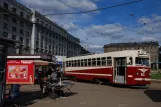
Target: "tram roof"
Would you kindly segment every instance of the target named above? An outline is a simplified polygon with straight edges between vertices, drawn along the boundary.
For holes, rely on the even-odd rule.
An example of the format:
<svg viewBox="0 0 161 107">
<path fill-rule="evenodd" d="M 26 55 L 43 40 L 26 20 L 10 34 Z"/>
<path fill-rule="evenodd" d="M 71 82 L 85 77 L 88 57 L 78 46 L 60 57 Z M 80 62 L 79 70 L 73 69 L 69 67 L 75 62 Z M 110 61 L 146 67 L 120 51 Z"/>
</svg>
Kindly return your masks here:
<svg viewBox="0 0 161 107">
<path fill-rule="evenodd" d="M 105 53 L 98 54 L 86 55 L 82 56 L 78 56 L 66 58 L 66 60 L 72 60 L 81 59 L 92 58 L 107 57 L 126 57 L 135 55 L 136 56 L 140 53 L 141 55 L 141 53 L 145 55 L 149 55 L 148 54 L 146 51 L 142 50 L 126 50 L 122 51 L 118 51 Z"/>
</svg>

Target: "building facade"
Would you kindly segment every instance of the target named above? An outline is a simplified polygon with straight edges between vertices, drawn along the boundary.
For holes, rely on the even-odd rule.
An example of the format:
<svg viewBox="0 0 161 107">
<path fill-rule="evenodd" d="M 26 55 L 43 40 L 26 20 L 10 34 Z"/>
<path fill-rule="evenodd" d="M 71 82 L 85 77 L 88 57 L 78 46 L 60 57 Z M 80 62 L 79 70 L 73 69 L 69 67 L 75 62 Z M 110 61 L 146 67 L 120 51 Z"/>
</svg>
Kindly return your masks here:
<svg viewBox="0 0 161 107">
<path fill-rule="evenodd" d="M 161 45 L 159 48 L 159 69 L 161 69 Z"/>
<path fill-rule="evenodd" d="M 90 52 L 86 49 L 83 47 L 81 47 L 81 51 L 80 54 L 82 55 L 91 54 L 91 52 Z"/>
<path fill-rule="evenodd" d="M 26 50 L 24 51 L 29 52 L 30 43 L 31 41 L 31 37 L 32 23 L 30 20 L 31 12 L 32 11 L 14 0 L 1 0 L 0 3 L 0 36 L 4 36 L 3 37 L 15 40 L 17 40 L 21 41 L 20 45 L 15 46 L 17 47 L 13 47 L 13 49 L 17 49 L 17 51 L 22 50 Z M 14 53 L 10 51 L 9 53 L 13 54 L 11 53 Z M 17 53 L 19 53 L 18 51 Z"/>
<path fill-rule="evenodd" d="M 19 40 L 20 44 L 15 47 L 12 48 L 17 49 L 17 53 L 24 54 L 50 54 L 54 55 L 71 56 L 79 55 L 81 50 L 80 41 L 79 39 L 75 37 L 70 34 L 64 29 L 59 26 L 55 23 L 39 13 L 39 12 L 32 10 L 31 10 L 23 5 L 14 0 L 1 0 L 0 3 L 0 36 L 1 36 L 15 40 Z"/>
<path fill-rule="evenodd" d="M 152 42 L 145 42 L 135 43 L 137 42 L 133 43 L 113 43 L 105 45 L 104 46 L 104 52 L 111 52 L 116 51 L 127 50 L 131 50 L 142 49 L 146 51 L 150 54 L 151 63 L 152 69 L 156 69 L 158 68 L 159 56 L 159 49 L 158 45 L 159 46 L 158 42 L 154 42 L 150 41 Z"/>
</svg>

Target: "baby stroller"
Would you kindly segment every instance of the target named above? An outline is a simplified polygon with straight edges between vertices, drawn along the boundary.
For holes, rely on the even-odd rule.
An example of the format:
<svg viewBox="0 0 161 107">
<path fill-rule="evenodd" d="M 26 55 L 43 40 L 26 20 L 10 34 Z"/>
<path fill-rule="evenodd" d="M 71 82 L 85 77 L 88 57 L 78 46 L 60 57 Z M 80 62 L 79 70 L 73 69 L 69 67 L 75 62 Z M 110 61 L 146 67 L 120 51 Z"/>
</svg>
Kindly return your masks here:
<svg viewBox="0 0 161 107">
<path fill-rule="evenodd" d="M 44 97 L 48 97 L 54 99 L 59 97 L 64 96 L 64 92 L 63 91 L 58 89 L 59 88 L 50 87 L 50 85 L 55 84 L 56 84 L 60 81 L 56 80 L 48 79 L 50 80 L 45 81 L 43 85 L 43 89 L 42 92 L 43 90 L 43 95 Z"/>
</svg>

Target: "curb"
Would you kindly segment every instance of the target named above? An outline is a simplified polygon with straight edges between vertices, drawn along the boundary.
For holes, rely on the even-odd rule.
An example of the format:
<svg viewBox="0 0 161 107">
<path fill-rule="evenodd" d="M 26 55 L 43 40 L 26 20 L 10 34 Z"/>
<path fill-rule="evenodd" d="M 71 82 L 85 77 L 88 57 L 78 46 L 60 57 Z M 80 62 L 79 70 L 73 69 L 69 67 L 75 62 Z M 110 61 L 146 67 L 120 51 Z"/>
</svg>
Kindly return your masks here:
<svg viewBox="0 0 161 107">
<path fill-rule="evenodd" d="M 151 82 L 156 83 L 161 83 L 161 79 L 151 79 Z"/>
</svg>

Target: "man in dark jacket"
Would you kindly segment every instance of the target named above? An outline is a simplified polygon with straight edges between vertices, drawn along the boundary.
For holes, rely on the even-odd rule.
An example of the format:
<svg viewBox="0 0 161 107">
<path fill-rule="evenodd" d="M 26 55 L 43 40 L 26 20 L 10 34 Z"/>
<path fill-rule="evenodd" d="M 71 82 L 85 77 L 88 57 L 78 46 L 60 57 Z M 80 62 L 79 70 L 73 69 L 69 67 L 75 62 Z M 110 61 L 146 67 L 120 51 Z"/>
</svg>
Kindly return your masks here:
<svg viewBox="0 0 161 107">
<path fill-rule="evenodd" d="M 56 71 L 54 70 L 53 70 L 51 75 L 50 78 L 53 83 L 58 83 L 58 75 Z"/>
</svg>

